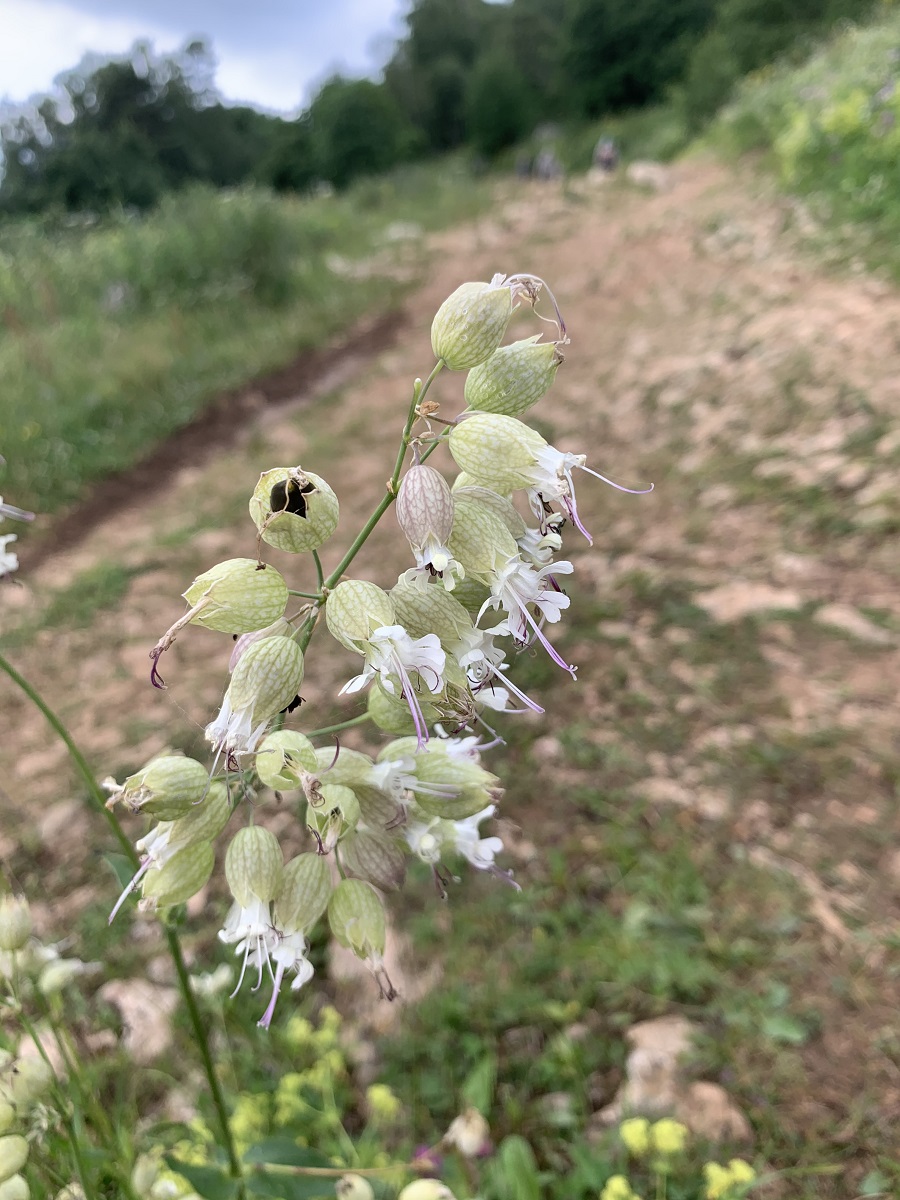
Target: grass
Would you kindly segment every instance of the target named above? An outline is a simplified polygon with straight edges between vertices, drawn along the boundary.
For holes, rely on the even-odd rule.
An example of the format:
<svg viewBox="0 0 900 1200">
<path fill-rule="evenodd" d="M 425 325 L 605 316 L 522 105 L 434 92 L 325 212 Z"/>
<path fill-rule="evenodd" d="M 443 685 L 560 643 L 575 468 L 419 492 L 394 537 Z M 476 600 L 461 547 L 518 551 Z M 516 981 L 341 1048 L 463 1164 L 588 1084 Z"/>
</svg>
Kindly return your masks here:
<svg viewBox="0 0 900 1200">
<path fill-rule="evenodd" d="M 808 208 L 796 216 L 798 231 L 813 242 L 819 256 L 844 265 L 859 266 L 860 259 L 900 279 L 900 260 L 897 249 L 900 226 L 900 185 L 895 167 L 900 138 L 900 92 L 897 88 L 895 55 L 900 29 L 900 16 L 887 5 L 875 19 L 858 27 L 851 26 L 814 50 L 804 64 L 769 65 L 740 83 L 733 100 L 720 114 L 708 134 L 714 146 L 730 155 L 760 151 L 788 189 L 804 197 Z"/>
<path fill-rule="evenodd" d="M 488 194 L 452 161 L 365 182 L 341 196 L 312 199 L 281 197 L 250 189 L 230 194 L 199 190 L 167 198 L 159 209 L 142 219 L 128 213 L 101 223 L 68 227 L 30 220 L 0 224 L 0 387 L 4 396 L 0 443 L 7 465 L 0 477 L 3 491 L 21 505 L 50 513 L 73 503 L 94 481 L 126 468 L 198 413 L 212 396 L 286 362 L 352 325 L 363 313 L 395 304 L 403 287 L 393 269 L 420 232 L 477 213 Z M 366 262 L 359 279 L 345 265 Z"/>
</svg>

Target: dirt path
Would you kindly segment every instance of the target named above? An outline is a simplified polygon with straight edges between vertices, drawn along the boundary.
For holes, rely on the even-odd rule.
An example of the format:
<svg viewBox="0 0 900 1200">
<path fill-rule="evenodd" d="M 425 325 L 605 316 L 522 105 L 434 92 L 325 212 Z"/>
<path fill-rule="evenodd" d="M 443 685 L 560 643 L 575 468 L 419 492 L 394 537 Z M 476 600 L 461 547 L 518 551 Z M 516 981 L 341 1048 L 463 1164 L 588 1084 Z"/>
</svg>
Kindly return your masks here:
<svg viewBox="0 0 900 1200">
<path fill-rule="evenodd" d="M 112 511 L 72 548 L 61 548 L 2 594 L 7 612 L 24 621 L 50 609 L 53 621 L 12 652 L 17 663 L 58 706 L 101 774 L 120 773 L 166 745 L 188 745 L 219 702 L 224 666 L 222 642 L 200 629 L 181 638 L 165 664 L 172 691 L 156 694 L 148 684 L 148 647 L 183 608 L 178 595 L 196 573 L 224 557 L 254 552 L 245 503 L 261 468 L 299 461 L 324 475 L 341 497 L 343 538 L 358 528 L 384 484 L 413 375 L 430 369 L 429 326 L 437 305 L 461 280 L 528 269 L 552 282 L 573 339 L 551 398 L 535 414 L 554 444 L 588 454 L 588 464 L 634 486 L 654 480 L 652 497 L 621 497 L 584 477 L 578 501 L 596 543 L 592 553 L 575 552 L 577 591 L 591 603 L 618 596 L 619 613 L 585 631 L 570 652 L 584 663 L 578 690 L 559 690 L 561 709 L 547 726 L 548 782 L 580 775 L 559 756 L 558 734 L 572 719 L 590 727 L 598 745 L 623 736 L 621 701 L 609 692 L 609 671 L 624 672 L 622 688 L 646 698 L 648 717 L 630 736 L 640 767 L 633 792 L 719 824 L 761 865 L 795 879 L 821 929 L 823 980 L 861 960 L 873 975 L 854 977 L 864 1038 L 849 1035 L 840 1012 L 826 1022 L 808 1101 L 818 1120 L 849 1120 L 849 1096 L 873 1093 L 879 1121 L 900 1116 L 897 1068 L 872 1044 L 898 1000 L 886 963 L 899 918 L 897 693 L 900 679 L 899 507 L 900 293 L 869 275 L 825 275 L 795 245 L 792 205 L 708 162 L 691 162 L 674 169 L 669 190 L 651 195 L 623 186 L 563 193 L 534 185 L 503 198 L 494 215 L 435 239 L 428 283 L 409 301 L 403 323 L 311 408 L 301 396 L 276 411 L 246 415 L 232 446 L 178 468 L 167 485 Z M 39 720 L 1 683 L 3 856 L 15 866 L 18 842 L 52 862 L 81 860 L 86 831 L 63 755 Z M 389 586 L 404 563 L 390 517 L 359 558 L 359 572 Z M 309 713 L 328 704 L 349 665 L 338 655 L 319 658 L 305 687 Z M 461 379 L 443 376 L 435 392 L 451 414 L 460 407 Z M 326 569 L 335 564 L 345 540 L 323 554 Z M 64 901 L 68 913 L 91 892 Z"/>
</svg>

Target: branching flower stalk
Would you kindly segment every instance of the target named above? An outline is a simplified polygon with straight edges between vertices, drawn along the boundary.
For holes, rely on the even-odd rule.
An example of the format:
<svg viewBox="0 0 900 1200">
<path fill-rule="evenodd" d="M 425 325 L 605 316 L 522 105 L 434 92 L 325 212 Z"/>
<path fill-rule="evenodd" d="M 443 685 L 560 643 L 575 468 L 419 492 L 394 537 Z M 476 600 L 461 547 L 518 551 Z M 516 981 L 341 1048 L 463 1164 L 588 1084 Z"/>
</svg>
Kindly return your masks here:
<svg viewBox="0 0 900 1200">
<path fill-rule="evenodd" d="M 333 937 L 364 961 L 387 999 L 396 994 L 384 966 L 386 918 L 384 895 L 402 888 L 411 860 L 430 866 L 442 896 L 451 878 L 444 861 L 464 857 L 473 867 L 512 883 L 512 874 L 495 863 L 503 842 L 479 830 L 495 814 L 503 793 L 500 780 L 482 765 L 482 752 L 503 740 L 493 726 L 497 714 L 544 711 L 513 682 L 516 654 L 536 644 L 574 678 L 576 668 L 561 656 L 546 633 L 570 605 L 560 582 L 574 567 L 557 556 L 567 522 L 588 537 L 576 508 L 572 470 L 585 467 L 586 455 L 555 449 L 521 419 L 553 385 L 568 339 L 559 306 L 540 278 L 520 273 L 461 285 L 440 307 L 431 328 L 435 362 L 427 378 L 415 380 L 386 492 L 327 578 L 317 552 L 338 526 L 339 500 L 325 479 L 301 465 L 264 470 L 250 500 L 258 557 L 228 559 L 200 575 L 184 593 L 188 608 L 151 651 L 153 684 L 163 686 L 158 663 L 177 635 L 195 623 L 237 637 L 221 711 L 205 730 L 214 754 L 210 771 L 190 758 L 153 760 L 114 790 L 110 801 L 156 816 L 159 822 L 138 844 L 143 854 L 128 892 L 141 891 L 140 907 L 164 911 L 196 894 L 215 870 L 215 845 L 233 809 L 243 809 L 247 823 L 232 837 L 225 859 L 226 882 L 235 901 L 219 935 L 236 953 L 255 990 L 267 976 L 272 990 L 259 1024 L 269 1027 L 282 987 L 299 988 L 313 976 L 308 937 L 326 913 Z M 341 689 L 341 695 L 366 695 L 366 710 L 308 734 L 286 727 L 300 699 L 306 654 L 322 618 L 334 640 L 363 661 Z M 389 590 L 348 575 L 356 557 L 386 512 L 396 502 L 398 522 L 416 561 Z M 309 847 L 286 862 L 279 840 L 265 826 L 265 789 L 298 797 L 298 835 L 306 828 Z M 539 334 L 502 345 L 515 308 L 536 305 L 543 289 L 550 296 L 556 340 L 544 342 Z M 312 742 L 367 720 L 394 738 L 376 757 Z M 290 588 L 281 571 L 261 558 L 264 544 L 284 553 L 312 555 L 317 590 Z M 439 373 L 465 371 L 465 410 L 451 419 L 427 395 Z M 425 462 L 443 445 L 459 470 L 453 482 Z M 288 616 L 289 596 L 309 601 Z"/>
</svg>

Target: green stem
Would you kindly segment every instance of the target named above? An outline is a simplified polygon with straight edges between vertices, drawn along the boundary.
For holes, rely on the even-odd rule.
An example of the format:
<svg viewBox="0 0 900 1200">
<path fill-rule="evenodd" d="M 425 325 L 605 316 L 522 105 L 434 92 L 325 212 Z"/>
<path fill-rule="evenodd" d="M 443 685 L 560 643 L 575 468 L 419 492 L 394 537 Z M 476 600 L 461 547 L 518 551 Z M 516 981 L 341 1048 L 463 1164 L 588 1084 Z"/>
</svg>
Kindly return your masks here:
<svg viewBox="0 0 900 1200">
<path fill-rule="evenodd" d="M 238 1183 L 237 1200 L 246 1200 L 246 1189 L 241 1162 L 232 1135 L 224 1097 L 213 1060 L 205 1028 L 190 981 L 179 938 L 176 931 L 165 925 L 166 938 L 190 1021 L 197 1043 L 207 1080 L 210 1086 L 210 1093 L 219 1121 L 231 1176 Z"/>
<path fill-rule="evenodd" d="M 18 1020 L 32 1041 L 39 1055 L 52 1073 L 54 1081 L 54 1090 L 57 1110 L 68 1133 L 77 1176 L 85 1197 L 89 1200 L 95 1195 L 81 1151 L 81 1143 L 76 1128 L 74 1119 L 70 1117 L 67 1111 L 67 1100 L 58 1078 L 54 1067 L 36 1029 L 25 1013 L 20 998 L 16 995 L 18 1006 Z M 73 1108 L 77 1111 L 73 1097 Z"/>
<path fill-rule="evenodd" d="M 319 593 L 321 593 L 324 583 L 324 571 L 322 565 L 321 560 L 317 551 L 313 549 L 312 554 L 317 573 L 317 584 Z"/>
<path fill-rule="evenodd" d="M 416 410 L 433 382 L 444 366 L 443 360 L 438 360 L 430 374 L 423 384 L 416 382 L 393 472 L 386 493 L 363 527 L 337 567 L 325 582 L 324 587 L 330 589 L 334 587 L 341 578 L 381 518 L 396 498 L 402 467 L 411 439 L 410 435 L 416 419 Z"/>
<path fill-rule="evenodd" d="M 392 475 L 385 494 L 331 575 L 320 584 L 322 593 L 316 604 L 316 611 L 321 610 L 327 598 L 327 592 L 336 586 L 384 514 L 396 498 L 404 460 L 411 441 L 411 432 L 417 418 L 416 410 L 435 379 L 445 365 L 443 360 L 438 360 L 425 382 L 416 381 Z M 299 637 L 298 642 L 302 650 L 306 652 L 316 626 L 313 620 Z"/>
<path fill-rule="evenodd" d="M 299 597 L 307 599 L 316 600 L 320 599 L 320 593 L 314 593 L 292 589 L 288 589 L 288 594 L 292 596 Z"/>
<path fill-rule="evenodd" d="M 369 713 L 367 712 L 347 720 L 336 724 L 311 731 L 306 733 L 307 737 L 323 736 L 337 733 L 345 729 L 366 723 L 372 719 Z"/>
<path fill-rule="evenodd" d="M 169 952 L 176 970 L 179 986 L 199 1050 L 211 1097 L 220 1125 L 223 1146 L 228 1159 L 230 1171 L 238 1186 L 237 1200 L 246 1200 L 246 1190 L 241 1163 L 232 1137 L 225 1100 L 215 1069 L 205 1029 L 190 982 L 179 938 L 175 930 L 164 926 Z M 0 667 L 38 709 L 64 743 L 88 790 L 90 806 L 103 816 L 125 855 L 136 869 L 140 864 L 139 858 L 113 812 L 106 807 L 106 799 L 88 763 L 60 718 L 47 704 L 33 686 L 0 653 Z"/>
</svg>

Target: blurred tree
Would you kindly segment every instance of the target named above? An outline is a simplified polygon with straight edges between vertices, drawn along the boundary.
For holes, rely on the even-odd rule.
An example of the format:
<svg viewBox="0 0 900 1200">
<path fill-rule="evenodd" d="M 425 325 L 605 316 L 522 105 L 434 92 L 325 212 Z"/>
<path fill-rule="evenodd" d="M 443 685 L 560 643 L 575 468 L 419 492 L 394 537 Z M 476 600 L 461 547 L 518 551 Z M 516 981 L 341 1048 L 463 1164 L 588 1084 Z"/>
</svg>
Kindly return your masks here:
<svg viewBox="0 0 900 1200">
<path fill-rule="evenodd" d="M 563 62 L 570 84 L 570 102 L 577 113 L 595 117 L 611 109 L 640 106 L 659 98 L 668 84 L 678 77 L 692 46 L 714 17 L 715 0 L 572 0 L 566 24 Z"/>
<path fill-rule="evenodd" d="M 220 186 L 235 185 L 253 173 L 282 122 L 245 107 L 227 107 L 217 102 L 212 85 L 215 63 L 210 47 L 195 40 L 177 54 L 157 59 L 148 44 L 138 42 L 126 58 L 110 60 L 89 70 L 74 70 L 61 79 L 61 96 L 46 99 L 36 110 L 6 122 L 0 129 L 5 170 L 0 195 L 0 211 L 34 211 L 55 205 L 71 210 L 104 210 L 116 205 L 149 207 L 163 192 L 200 179 Z"/>
<path fill-rule="evenodd" d="M 492 33 L 507 13 L 503 5 L 488 5 L 482 0 L 417 0 L 407 17 L 408 35 L 398 46 L 385 71 L 385 85 L 413 128 L 419 132 L 419 146 L 440 152 L 462 144 L 466 130 L 466 96 L 468 79 L 482 46 L 496 43 Z"/>
<path fill-rule="evenodd" d="M 407 125 L 401 111 L 385 88 L 368 80 L 351 80 L 336 75 L 319 90 L 308 112 L 313 158 L 318 176 L 341 188 L 357 176 L 383 171 L 408 154 L 409 141 Z"/>
<path fill-rule="evenodd" d="M 683 110 L 690 126 L 696 130 L 716 112 L 727 99 L 740 77 L 785 54 L 807 52 L 813 39 L 823 35 L 840 20 L 862 18 L 870 11 L 878 0 L 720 0 L 713 25 L 691 52 L 680 93 Z"/>
<path fill-rule="evenodd" d="M 510 56 L 502 51 L 494 51 L 479 59 L 469 77 L 466 96 L 467 129 L 469 141 L 478 152 L 491 157 L 528 134 L 532 128 L 535 105 L 526 80 Z"/>
</svg>

